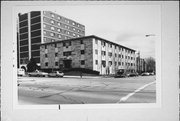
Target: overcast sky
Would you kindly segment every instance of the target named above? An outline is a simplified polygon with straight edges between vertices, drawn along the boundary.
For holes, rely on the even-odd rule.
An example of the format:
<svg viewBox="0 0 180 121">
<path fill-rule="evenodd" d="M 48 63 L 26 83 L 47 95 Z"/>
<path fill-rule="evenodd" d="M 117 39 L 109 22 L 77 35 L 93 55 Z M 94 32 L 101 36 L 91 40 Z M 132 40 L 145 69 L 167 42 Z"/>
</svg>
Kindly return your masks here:
<svg viewBox="0 0 180 121">
<path fill-rule="evenodd" d="M 85 32 L 86 36 L 91 35 L 95 35 L 105 39 L 109 40 L 136 50 L 141 52 L 141 57 L 145 58 L 148 57 L 155 57 L 155 41 L 159 41 L 161 34 L 161 15 L 160 6 L 156 5 L 67 5 L 69 6 L 62 5 L 64 6 L 52 7 L 45 7 L 41 9 L 44 10 L 49 10 L 54 12 L 65 17 L 72 19 L 84 25 L 85 25 Z M 156 36 L 152 36 L 146 37 L 147 34 L 152 34 Z M 25 11 L 29 10 L 30 11 L 34 9 L 29 8 L 28 10 L 26 6 Z M 21 11 L 23 14 L 23 9 Z"/>
</svg>

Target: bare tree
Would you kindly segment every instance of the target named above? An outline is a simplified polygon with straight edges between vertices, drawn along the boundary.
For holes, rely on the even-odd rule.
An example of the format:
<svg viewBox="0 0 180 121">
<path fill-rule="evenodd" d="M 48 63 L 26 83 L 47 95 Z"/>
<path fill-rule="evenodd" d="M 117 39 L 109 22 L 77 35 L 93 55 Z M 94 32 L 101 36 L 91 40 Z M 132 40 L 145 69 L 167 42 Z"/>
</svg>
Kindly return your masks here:
<svg viewBox="0 0 180 121">
<path fill-rule="evenodd" d="M 154 63 L 156 63 L 154 58 L 152 57 L 148 57 L 150 58 L 146 58 L 146 63 L 147 71 L 150 72 L 155 72 L 156 67 L 155 66 L 156 64 Z"/>
</svg>

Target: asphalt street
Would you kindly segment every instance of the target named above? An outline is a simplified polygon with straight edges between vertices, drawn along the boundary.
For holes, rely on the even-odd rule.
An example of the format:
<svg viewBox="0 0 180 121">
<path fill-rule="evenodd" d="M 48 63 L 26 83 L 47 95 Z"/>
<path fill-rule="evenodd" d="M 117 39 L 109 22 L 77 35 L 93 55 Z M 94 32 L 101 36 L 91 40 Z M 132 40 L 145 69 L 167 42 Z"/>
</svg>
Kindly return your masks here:
<svg viewBox="0 0 180 121">
<path fill-rule="evenodd" d="M 156 103 L 156 89 L 155 76 L 143 76 L 123 78 L 115 78 L 93 77 L 85 77 L 80 78 L 79 76 L 66 76 L 62 78 L 37 77 L 18 77 L 18 82 L 21 86 L 18 86 L 18 100 L 19 104 L 75 104 L 88 104 L 121 103 Z"/>
</svg>

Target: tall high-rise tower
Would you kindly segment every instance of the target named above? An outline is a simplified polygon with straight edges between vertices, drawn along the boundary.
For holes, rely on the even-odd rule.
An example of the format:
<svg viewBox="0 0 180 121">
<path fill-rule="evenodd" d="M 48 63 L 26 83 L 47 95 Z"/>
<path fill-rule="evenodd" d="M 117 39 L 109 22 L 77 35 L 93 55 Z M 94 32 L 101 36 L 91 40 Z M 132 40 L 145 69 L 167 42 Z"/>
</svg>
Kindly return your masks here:
<svg viewBox="0 0 180 121">
<path fill-rule="evenodd" d="M 19 65 L 26 65 L 31 58 L 34 58 L 37 63 L 40 64 L 40 44 L 44 43 L 49 42 L 59 41 L 72 38 L 76 38 L 80 37 L 85 36 L 85 26 L 73 20 L 69 19 L 57 14 L 50 11 L 30 11 L 32 12 L 22 14 L 18 14 L 18 22 L 17 26 L 18 30 L 17 35 L 18 41 L 17 46 L 18 44 L 18 61 L 17 61 Z"/>
</svg>

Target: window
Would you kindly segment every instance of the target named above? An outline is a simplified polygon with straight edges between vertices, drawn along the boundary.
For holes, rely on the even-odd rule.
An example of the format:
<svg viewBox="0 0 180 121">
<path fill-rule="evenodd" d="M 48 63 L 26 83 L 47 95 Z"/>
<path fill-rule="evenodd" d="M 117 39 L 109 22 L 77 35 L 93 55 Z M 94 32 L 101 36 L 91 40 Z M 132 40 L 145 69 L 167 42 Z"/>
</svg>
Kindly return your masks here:
<svg viewBox="0 0 180 121">
<path fill-rule="evenodd" d="M 46 35 L 46 31 L 43 31 L 44 35 Z"/>
<path fill-rule="evenodd" d="M 60 18 L 62 17 L 58 16 L 58 20 L 62 19 Z"/>
<path fill-rule="evenodd" d="M 77 29 L 73 28 L 74 31 Z"/>
<path fill-rule="evenodd" d="M 119 58 L 121 58 L 121 55 L 119 53 Z"/>
<path fill-rule="evenodd" d="M 45 17 L 43 17 L 43 20 L 46 21 L 48 19 Z"/>
<path fill-rule="evenodd" d="M 123 61 L 122 63 L 122 67 L 124 65 Z"/>
<path fill-rule="evenodd" d="M 81 40 L 80 43 L 83 44 L 83 40 Z"/>
<path fill-rule="evenodd" d="M 81 60 L 81 65 L 85 65 L 85 61 L 83 60 Z"/>
<path fill-rule="evenodd" d="M 45 66 L 48 66 L 48 62 L 47 63 L 46 61 Z"/>
<path fill-rule="evenodd" d="M 59 56 L 58 55 L 58 53 L 55 53 L 55 57 Z"/>
<path fill-rule="evenodd" d="M 45 54 L 46 59 L 47 58 L 47 54 Z"/>
<path fill-rule="evenodd" d="M 52 13 L 51 12 L 51 17 L 54 18 L 54 14 Z"/>
<path fill-rule="evenodd" d="M 112 61 L 109 61 L 109 65 L 111 66 L 112 65 Z"/>
<path fill-rule="evenodd" d="M 74 32 L 73 34 L 74 38 L 76 35 Z"/>
<path fill-rule="evenodd" d="M 55 49 L 57 46 L 57 44 L 55 44 Z"/>
<path fill-rule="evenodd" d="M 68 52 L 63 52 L 63 56 L 70 56 L 71 55 L 71 51 L 66 51 Z"/>
<path fill-rule="evenodd" d="M 54 42 L 56 40 L 52 39 L 51 38 L 51 42 Z"/>
<path fill-rule="evenodd" d="M 69 41 L 69 46 L 71 46 L 71 41 Z"/>
<path fill-rule="evenodd" d="M 47 49 L 47 45 L 45 45 L 45 49 Z"/>
<path fill-rule="evenodd" d="M 67 43 L 63 42 L 63 46 L 66 46 L 66 44 Z"/>
<path fill-rule="evenodd" d="M 43 27 L 46 28 L 46 24 L 43 24 Z"/>
<path fill-rule="evenodd" d="M 118 65 L 121 65 L 121 62 L 118 62 Z"/>
<path fill-rule="evenodd" d="M 117 57 L 117 54 L 115 52 L 115 57 Z"/>
<path fill-rule="evenodd" d="M 54 31 L 56 29 L 54 27 L 50 27 L 52 28 L 50 29 Z"/>
<path fill-rule="evenodd" d="M 95 60 L 95 64 L 98 65 L 98 60 Z"/>
<path fill-rule="evenodd" d="M 109 44 L 109 47 L 112 48 L 112 44 Z"/>
<path fill-rule="evenodd" d="M 58 21 L 58 26 L 60 26 L 61 25 Z"/>
<path fill-rule="evenodd" d="M 106 54 L 106 52 L 105 51 L 101 51 L 101 53 L 104 57 Z"/>
<path fill-rule="evenodd" d="M 58 28 L 57 31 L 60 32 L 62 30 Z"/>
<path fill-rule="evenodd" d="M 95 44 L 98 44 L 98 40 L 95 40 Z"/>
<path fill-rule="evenodd" d="M 108 53 L 109 57 L 112 57 L 112 53 L 110 52 Z"/>
<path fill-rule="evenodd" d="M 102 46 L 105 46 L 106 43 L 102 41 L 101 42 Z"/>
<path fill-rule="evenodd" d="M 65 29 L 64 31 L 65 35 L 67 31 Z"/>
<path fill-rule="evenodd" d="M 117 62 L 115 62 L 115 66 L 117 66 Z"/>
<path fill-rule="evenodd" d="M 58 34 L 58 38 L 61 38 L 61 36 L 62 35 Z"/>
<path fill-rule="evenodd" d="M 55 62 L 55 66 L 58 66 L 58 62 Z"/>
<path fill-rule="evenodd" d="M 71 46 L 71 41 L 67 42 L 63 42 L 63 46 L 67 46 L 65 47 Z"/>
<path fill-rule="evenodd" d="M 44 39 L 43 39 L 45 43 L 47 40 L 47 38 L 45 36 Z"/>
<path fill-rule="evenodd" d="M 81 54 L 84 54 L 86 52 L 83 50 L 81 50 Z"/>
<path fill-rule="evenodd" d="M 72 21 L 72 25 L 75 25 L 74 21 L 73 23 Z"/>
<path fill-rule="evenodd" d="M 55 36 L 55 33 L 50 33 L 50 36 Z"/>
<path fill-rule="evenodd" d="M 70 34 L 69 30 L 68 32 L 67 30 L 67 34 Z"/>
<path fill-rule="evenodd" d="M 122 57 L 123 58 L 124 58 L 123 54 Z"/>
<path fill-rule="evenodd" d="M 49 21 L 52 23 L 50 24 L 54 24 L 54 20 Z"/>
<path fill-rule="evenodd" d="M 98 54 L 98 50 L 96 48 L 95 53 L 96 54 Z"/>
<path fill-rule="evenodd" d="M 105 67 L 106 67 L 106 61 L 102 61 L 102 66 Z"/>
</svg>

